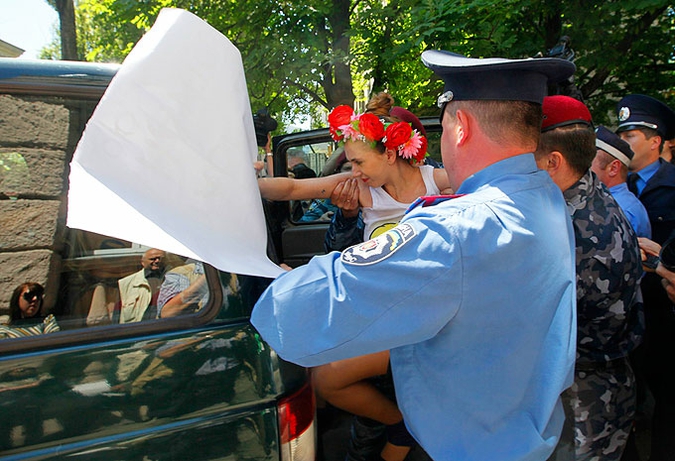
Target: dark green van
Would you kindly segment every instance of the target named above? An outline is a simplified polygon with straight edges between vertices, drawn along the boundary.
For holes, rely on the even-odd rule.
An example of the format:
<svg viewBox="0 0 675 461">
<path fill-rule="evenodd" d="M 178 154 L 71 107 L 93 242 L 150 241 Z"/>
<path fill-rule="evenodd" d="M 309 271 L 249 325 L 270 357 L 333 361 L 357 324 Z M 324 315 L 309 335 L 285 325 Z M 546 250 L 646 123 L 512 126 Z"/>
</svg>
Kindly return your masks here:
<svg viewBox="0 0 675 461">
<path fill-rule="evenodd" d="M 0 58 L 0 459 L 165 460 L 211 460 L 330 461 L 343 459 L 349 427 L 331 428 L 335 421 L 317 422 L 314 397 L 305 369 L 282 361 L 259 336 L 248 320 L 254 303 L 271 280 L 218 271 L 209 266 L 169 253 L 162 254 L 164 265 L 158 299 L 153 296 L 150 305 L 160 305 L 166 280 L 188 267 L 203 267 L 201 298 L 189 314 L 166 318 L 155 315 L 128 315 L 123 280 L 145 271 L 141 261 L 151 249 L 137 243 L 69 228 L 65 225 L 69 164 L 86 123 L 119 65 Z M 295 267 L 324 252 L 323 242 L 331 212 L 307 221 L 298 219 L 313 203 L 263 202 L 268 230 L 268 257 Z M 330 167 L 338 152 L 326 128 L 274 137 L 274 176 L 287 175 L 289 158 L 299 157 L 319 175 L 334 172 Z M 20 287 L 26 282 L 38 283 L 44 288 L 38 320 L 12 320 L 10 305 L 38 299 L 32 289 Z M 440 127 L 437 119 L 424 119 L 432 158 L 439 160 Z"/>
<path fill-rule="evenodd" d="M 140 262 L 148 248 L 135 243 L 65 227 L 68 165 L 86 123 L 118 66 L 97 64 L 0 58 L 0 318 L 0 459 L 159 460 L 283 460 L 308 461 L 316 459 L 316 431 L 314 398 L 305 369 L 284 362 L 263 342 L 248 320 L 253 305 L 270 280 L 220 271 L 204 264 L 205 296 L 191 314 L 167 318 L 145 317 L 125 320 L 119 280 L 143 270 Z M 39 318 L 13 319 L 9 306 L 30 298 L 40 302 Z M 164 274 L 191 263 L 179 255 L 163 254 Z M 29 281 L 44 287 L 44 297 L 18 287 Z M 270 256 L 279 262 L 281 253 L 270 245 Z M 270 234 L 282 229 L 269 218 Z"/>
</svg>

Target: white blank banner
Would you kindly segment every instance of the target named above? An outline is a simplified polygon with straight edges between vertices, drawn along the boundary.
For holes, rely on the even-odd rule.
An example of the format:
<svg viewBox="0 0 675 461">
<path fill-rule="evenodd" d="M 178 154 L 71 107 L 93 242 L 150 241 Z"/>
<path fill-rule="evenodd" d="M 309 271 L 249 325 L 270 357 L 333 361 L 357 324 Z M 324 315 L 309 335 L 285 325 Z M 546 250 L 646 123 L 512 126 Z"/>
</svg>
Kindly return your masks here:
<svg viewBox="0 0 675 461">
<path fill-rule="evenodd" d="M 151 29 L 138 43 L 126 59 L 94 112 L 77 147 L 71 166 L 67 226 L 127 240 L 202 260 L 222 270 L 236 273 L 274 277 L 283 271 L 266 257 L 266 227 L 253 164 L 258 154 L 243 66 L 239 52 L 226 37 L 189 12 L 176 9 L 163 9 Z"/>
</svg>

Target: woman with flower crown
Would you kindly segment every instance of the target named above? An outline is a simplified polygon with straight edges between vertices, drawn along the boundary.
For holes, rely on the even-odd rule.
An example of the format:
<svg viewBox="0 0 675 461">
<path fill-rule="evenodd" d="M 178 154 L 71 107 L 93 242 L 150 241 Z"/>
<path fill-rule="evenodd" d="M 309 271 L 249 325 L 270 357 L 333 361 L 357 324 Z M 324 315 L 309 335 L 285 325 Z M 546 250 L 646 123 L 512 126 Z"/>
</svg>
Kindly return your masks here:
<svg viewBox="0 0 675 461">
<path fill-rule="evenodd" d="M 352 166 L 350 173 L 298 180 L 290 178 L 262 178 L 258 181 L 262 197 L 271 200 L 308 200 L 318 198 L 330 198 L 332 192 L 339 185 L 345 189 L 356 186 L 358 190 L 358 200 L 363 212 L 363 217 L 366 229 L 364 235 L 366 239 L 372 238 L 394 226 L 403 216 L 408 206 L 420 196 L 433 195 L 449 191 L 449 181 L 444 170 L 422 165 L 426 155 L 427 139 L 409 123 L 390 117 L 389 112 L 393 104 L 393 99 L 388 93 L 379 93 L 372 98 L 365 113 L 356 115 L 350 106 L 337 106 L 328 117 L 332 138 L 344 146 L 346 155 Z"/>
<path fill-rule="evenodd" d="M 329 198 L 336 187 L 351 189 L 356 183 L 358 201 L 362 209 L 365 227 L 364 236 L 368 239 L 373 238 L 397 224 L 407 209 L 418 197 L 451 192 L 446 171 L 422 164 L 426 155 L 427 139 L 409 123 L 389 116 L 394 100 L 388 93 L 379 93 L 372 98 L 365 113 L 356 115 L 350 106 L 339 106 L 330 113 L 328 119 L 332 138 L 344 146 L 347 159 L 353 164 L 351 173 L 299 180 L 290 178 L 261 178 L 259 182 L 262 198 L 274 200 L 306 200 L 314 198 Z M 379 456 L 386 461 L 403 461 L 415 441 L 405 429 L 402 415 L 395 402 L 383 394 L 368 378 L 387 375 L 389 371 L 389 351 L 376 353 L 335 362 L 314 368 L 312 374 L 314 387 L 319 394 L 334 406 L 387 425 L 387 441 Z"/>
</svg>

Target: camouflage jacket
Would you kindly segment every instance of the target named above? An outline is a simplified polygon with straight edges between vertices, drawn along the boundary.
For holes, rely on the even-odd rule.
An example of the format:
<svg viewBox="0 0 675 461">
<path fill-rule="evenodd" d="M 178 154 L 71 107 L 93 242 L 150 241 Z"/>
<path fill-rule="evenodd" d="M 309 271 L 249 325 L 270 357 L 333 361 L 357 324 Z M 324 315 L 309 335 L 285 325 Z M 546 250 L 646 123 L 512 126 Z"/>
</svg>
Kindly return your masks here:
<svg viewBox="0 0 675 461">
<path fill-rule="evenodd" d="M 642 275 L 641 259 L 636 235 L 611 194 L 589 169 L 585 175 L 564 193 L 573 224 L 576 246 L 577 294 L 577 363 L 606 361 L 624 357 L 639 344 L 644 326 L 639 282 Z"/>
</svg>

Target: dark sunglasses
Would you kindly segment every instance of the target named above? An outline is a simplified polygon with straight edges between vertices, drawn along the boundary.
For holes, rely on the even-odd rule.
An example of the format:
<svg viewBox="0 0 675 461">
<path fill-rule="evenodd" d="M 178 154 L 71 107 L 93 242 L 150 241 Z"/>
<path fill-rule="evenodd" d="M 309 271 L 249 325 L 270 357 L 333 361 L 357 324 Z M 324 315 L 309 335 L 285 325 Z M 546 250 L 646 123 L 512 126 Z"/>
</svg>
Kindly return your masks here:
<svg viewBox="0 0 675 461">
<path fill-rule="evenodd" d="M 43 294 L 39 292 L 35 291 L 25 291 L 22 296 L 25 301 L 30 302 L 37 296 L 40 300 L 42 298 Z"/>
</svg>

